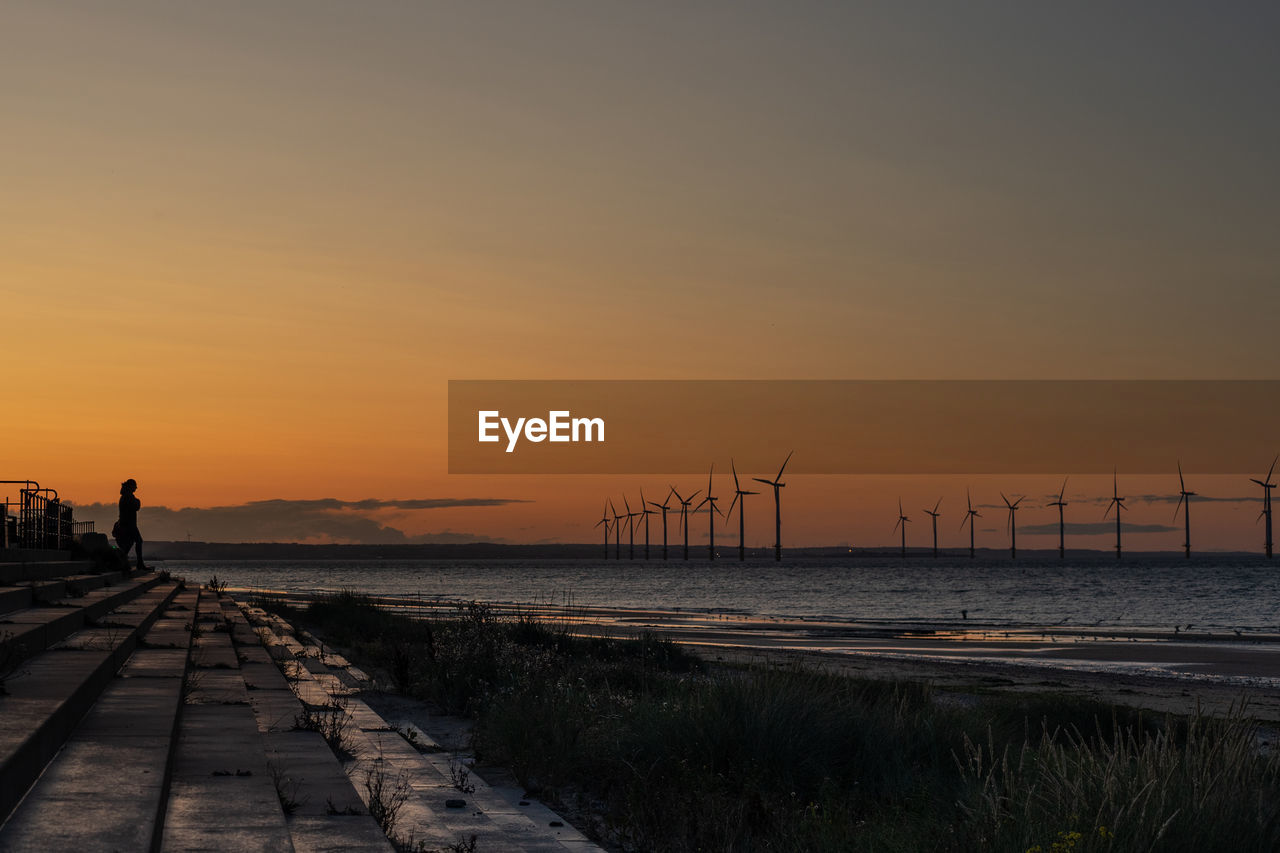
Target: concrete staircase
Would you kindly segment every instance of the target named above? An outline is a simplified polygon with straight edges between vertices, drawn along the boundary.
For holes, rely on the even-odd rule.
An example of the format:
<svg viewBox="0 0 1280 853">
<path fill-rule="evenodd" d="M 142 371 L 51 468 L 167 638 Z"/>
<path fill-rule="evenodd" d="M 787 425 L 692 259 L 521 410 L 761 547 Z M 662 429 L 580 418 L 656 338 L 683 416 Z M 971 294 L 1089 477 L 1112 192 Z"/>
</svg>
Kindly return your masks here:
<svg viewBox="0 0 1280 853">
<path fill-rule="evenodd" d="M 112 775 L 95 776 L 83 759 L 86 742 L 95 744 L 93 753 L 100 759 L 134 742 L 115 739 L 123 734 L 121 708 L 131 712 L 135 702 L 150 709 L 159 699 L 151 694 L 159 682 L 137 680 L 151 649 L 138 649 L 174 635 L 176 619 L 167 616 L 180 585 L 154 573 L 130 578 L 118 574 L 90 576 L 84 564 L 59 564 L 56 572 L 47 564 L 27 564 L 18 578 L 7 564 L 2 574 L 13 584 L 0 599 L 0 633 L 17 668 L 4 682 L 5 695 L 0 697 L 0 816 L 8 817 L 0 828 L 0 849 L 55 849 L 62 845 L 50 839 L 50 845 L 27 844 L 34 814 L 41 814 L 42 791 L 57 789 L 61 795 L 90 791 Z M 181 682 L 186 649 L 177 652 L 178 669 L 170 678 L 175 695 Z M 56 772 L 57 768 L 78 767 L 79 781 Z M 68 814 L 65 810 L 57 823 L 65 835 Z M 123 766 L 109 760 L 103 766 L 109 770 Z"/>
</svg>

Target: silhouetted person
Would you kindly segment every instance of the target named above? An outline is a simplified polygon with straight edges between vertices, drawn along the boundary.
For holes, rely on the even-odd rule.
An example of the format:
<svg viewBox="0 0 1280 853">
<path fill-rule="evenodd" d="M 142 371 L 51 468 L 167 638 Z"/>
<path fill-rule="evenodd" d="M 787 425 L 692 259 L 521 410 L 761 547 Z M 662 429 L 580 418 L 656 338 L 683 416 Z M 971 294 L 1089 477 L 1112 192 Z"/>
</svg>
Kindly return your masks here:
<svg viewBox="0 0 1280 853">
<path fill-rule="evenodd" d="M 147 569 L 143 560 L 142 547 L 143 541 L 137 526 L 137 515 L 141 503 L 135 495 L 137 484 L 135 480 L 131 478 L 121 484 L 119 507 L 119 519 L 116 529 L 117 542 L 127 561 L 130 549 L 134 547 L 137 558 L 137 570 L 142 571 Z"/>
</svg>

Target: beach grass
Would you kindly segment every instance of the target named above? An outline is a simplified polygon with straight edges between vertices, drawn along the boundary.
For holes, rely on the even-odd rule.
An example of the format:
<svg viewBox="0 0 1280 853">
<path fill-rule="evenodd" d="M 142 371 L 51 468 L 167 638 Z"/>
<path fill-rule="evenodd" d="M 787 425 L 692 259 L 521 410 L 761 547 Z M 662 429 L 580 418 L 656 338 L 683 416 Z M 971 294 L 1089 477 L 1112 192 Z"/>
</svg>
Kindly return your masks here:
<svg viewBox="0 0 1280 853">
<path fill-rule="evenodd" d="M 576 637 L 569 627 L 525 617 L 499 618 L 482 604 L 464 605 L 452 619 L 417 621 L 379 609 L 353 592 L 318 599 L 298 618 L 390 681 L 399 692 L 475 719 L 474 744 L 480 762 L 509 767 L 523 786 L 582 816 L 593 833 L 627 850 L 912 851 L 1259 851 L 1280 849 L 1280 756 L 1263 746 L 1244 706 L 1223 718 L 1165 716 L 1052 693 L 992 694 L 956 702 L 924 683 L 859 679 L 806 668 L 707 666 L 679 646 L 654 635 L 625 639 Z"/>
</svg>

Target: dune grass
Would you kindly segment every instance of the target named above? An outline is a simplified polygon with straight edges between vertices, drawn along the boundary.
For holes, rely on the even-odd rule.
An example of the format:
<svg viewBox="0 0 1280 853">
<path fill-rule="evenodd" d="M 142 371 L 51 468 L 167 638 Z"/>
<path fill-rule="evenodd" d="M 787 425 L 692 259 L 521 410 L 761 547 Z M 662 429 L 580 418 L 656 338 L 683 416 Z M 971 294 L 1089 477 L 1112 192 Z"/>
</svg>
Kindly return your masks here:
<svg viewBox="0 0 1280 853">
<path fill-rule="evenodd" d="M 799 668 L 707 668 L 677 645 L 652 635 L 632 640 L 585 638 L 529 618 L 499 619 L 481 604 L 466 605 L 455 618 L 418 622 L 379 610 L 355 594 L 318 599 L 300 618 L 359 661 L 385 675 L 400 692 L 475 718 L 475 750 L 482 763 L 508 765 L 526 788 L 597 817 L 594 831 L 629 850 L 676 851 L 930 851 L 1259 851 L 1280 849 L 1280 757 L 1257 746 L 1257 729 L 1242 707 L 1224 719 L 1163 717 L 1060 695 L 990 695 L 974 706 L 943 702 L 927 684 L 856 679 Z"/>
</svg>

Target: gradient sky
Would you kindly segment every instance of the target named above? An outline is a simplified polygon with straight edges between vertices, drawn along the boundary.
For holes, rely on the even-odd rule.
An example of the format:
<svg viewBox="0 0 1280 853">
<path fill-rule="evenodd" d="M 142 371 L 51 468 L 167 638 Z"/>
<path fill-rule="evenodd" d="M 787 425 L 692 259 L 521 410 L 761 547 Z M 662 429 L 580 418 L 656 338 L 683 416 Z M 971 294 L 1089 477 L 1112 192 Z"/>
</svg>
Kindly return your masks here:
<svg viewBox="0 0 1280 853">
<path fill-rule="evenodd" d="M 84 503 L 113 500 L 121 478 L 138 478 L 145 506 L 212 507 L 265 499 L 519 499 L 530 503 L 388 511 L 411 536 L 454 530 L 521 541 L 592 538 L 575 519 L 595 514 L 601 497 L 641 483 L 447 476 L 444 446 L 445 381 L 458 378 L 1275 378 L 1280 216 L 1279 6 L 1269 3 L 772 3 L 62 2 L 9 1 L 0 12 L 0 329 L 5 363 L 0 477 L 33 477 Z M 803 542 L 890 542 L 896 492 L 934 485 L 812 477 Z M 1213 541 L 1252 546 L 1256 510 L 1226 514 Z M 1013 484 L 1011 490 L 1048 493 L 1051 483 Z M 1171 488 L 1162 481 L 1136 484 L 1139 494 Z"/>
</svg>

